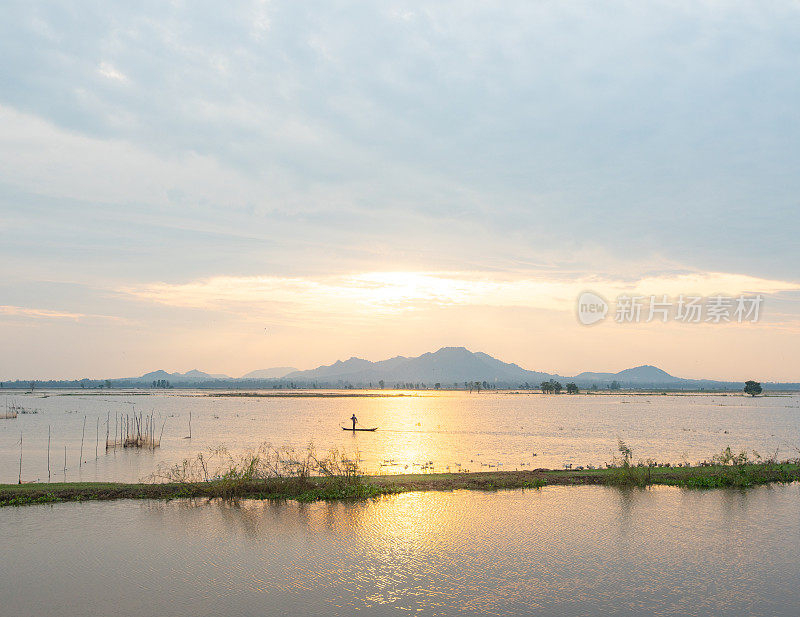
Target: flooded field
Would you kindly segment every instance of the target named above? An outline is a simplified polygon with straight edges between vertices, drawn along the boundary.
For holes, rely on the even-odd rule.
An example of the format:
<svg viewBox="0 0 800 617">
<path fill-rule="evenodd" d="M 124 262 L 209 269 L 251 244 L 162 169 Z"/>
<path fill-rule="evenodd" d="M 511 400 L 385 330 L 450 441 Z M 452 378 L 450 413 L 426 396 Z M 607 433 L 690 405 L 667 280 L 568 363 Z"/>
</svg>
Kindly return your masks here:
<svg viewBox="0 0 800 617">
<path fill-rule="evenodd" d="M 536 393 L 488 392 L 404 392 L 402 396 L 336 397 L 217 397 L 205 392 L 170 391 L 165 393 L 55 391 L 0 395 L 0 410 L 5 410 L 6 401 L 28 412 L 0 421 L 0 482 L 18 481 L 21 436 L 22 481 L 48 481 L 48 435 L 50 431 L 50 476 L 53 481 L 134 481 L 146 478 L 161 465 L 167 465 L 223 445 L 234 453 L 254 449 L 264 442 L 303 449 L 312 441 L 320 452 L 339 447 L 360 458 L 361 466 L 369 473 L 417 473 L 421 471 L 481 471 L 563 467 L 567 465 L 600 465 L 613 459 L 620 437 L 632 447 L 635 457 L 675 463 L 708 459 L 725 447 L 754 449 L 764 456 L 797 457 L 800 440 L 800 395 L 749 398 L 737 395 L 574 395 L 546 396 Z M 106 432 L 113 438 L 123 416 L 129 417 L 140 414 L 160 442 L 159 448 L 105 448 Z M 340 430 L 354 413 L 363 427 L 378 427 L 377 432 L 354 434 Z"/>
<path fill-rule="evenodd" d="M 193 502 L 111 502 L 13 507 L 0 509 L 0 541 L 5 555 L 0 566 L 2 614 L 16 616 L 110 614 L 138 617 L 165 615 L 512 615 L 706 615 L 795 616 L 800 613 L 800 484 L 745 490 L 690 491 L 672 488 L 629 490 L 601 487 L 547 487 L 533 491 L 411 493 L 355 503 Z"/>
</svg>

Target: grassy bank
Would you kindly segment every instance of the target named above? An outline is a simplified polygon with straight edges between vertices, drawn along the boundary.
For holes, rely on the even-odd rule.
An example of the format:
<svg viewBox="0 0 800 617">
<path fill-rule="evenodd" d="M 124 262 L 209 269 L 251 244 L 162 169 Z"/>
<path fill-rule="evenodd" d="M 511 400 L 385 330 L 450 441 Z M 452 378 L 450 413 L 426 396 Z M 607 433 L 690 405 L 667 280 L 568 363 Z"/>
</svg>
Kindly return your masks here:
<svg viewBox="0 0 800 617">
<path fill-rule="evenodd" d="M 548 485 L 588 485 L 639 486 L 664 485 L 698 489 L 729 487 L 745 487 L 768 483 L 800 481 L 800 464 L 792 462 L 736 465 L 714 465 L 691 467 L 642 467 L 638 466 L 591 470 L 546 470 L 461 473 L 342 477 L 275 478 L 262 480 L 222 479 L 205 482 L 127 483 L 41 483 L 16 485 L 0 485 L 0 506 L 92 500 L 137 499 L 213 498 L 295 499 L 301 501 L 362 499 L 409 491 L 466 489 L 471 490 L 487 490 L 537 488 Z"/>
</svg>

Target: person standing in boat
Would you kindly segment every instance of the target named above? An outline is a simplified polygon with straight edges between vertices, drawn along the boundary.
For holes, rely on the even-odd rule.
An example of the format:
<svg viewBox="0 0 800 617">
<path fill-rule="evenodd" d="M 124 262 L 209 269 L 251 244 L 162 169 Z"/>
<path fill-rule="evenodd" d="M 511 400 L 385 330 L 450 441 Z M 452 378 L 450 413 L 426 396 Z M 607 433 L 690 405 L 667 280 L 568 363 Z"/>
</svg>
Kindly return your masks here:
<svg viewBox="0 0 800 617">
<path fill-rule="evenodd" d="M 353 427 L 352 428 L 353 431 L 357 430 L 356 429 L 357 419 L 354 413 L 351 418 Z"/>
</svg>

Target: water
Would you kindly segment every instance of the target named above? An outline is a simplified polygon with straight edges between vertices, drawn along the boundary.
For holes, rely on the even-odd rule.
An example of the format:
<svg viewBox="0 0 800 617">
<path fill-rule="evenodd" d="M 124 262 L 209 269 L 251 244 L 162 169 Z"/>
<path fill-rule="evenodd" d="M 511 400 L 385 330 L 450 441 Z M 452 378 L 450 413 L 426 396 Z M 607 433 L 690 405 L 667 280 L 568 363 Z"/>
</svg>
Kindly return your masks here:
<svg viewBox="0 0 800 617">
<path fill-rule="evenodd" d="M 746 490 L 689 491 L 673 488 L 626 491 L 607 487 L 546 487 L 538 491 L 409 493 L 365 502 L 300 504 L 244 501 L 237 505 L 214 502 L 102 502 L 0 509 L 0 614 L 21 616 L 147 615 L 513 615 L 760 615 L 796 617 L 800 611 L 800 484 Z"/>
<path fill-rule="evenodd" d="M 55 392 L 5 395 L 37 413 L 0 421 L 0 482 L 16 482 L 19 474 L 19 438 L 23 435 L 23 481 L 47 480 L 47 429 L 51 427 L 51 477 L 53 481 L 96 480 L 134 481 L 148 477 L 159 464 L 170 464 L 222 444 L 235 453 L 255 448 L 263 442 L 304 448 L 312 440 L 320 452 L 336 446 L 360 455 L 363 467 L 370 473 L 417 473 L 430 461 L 436 471 L 555 468 L 568 464 L 599 465 L 612 460 L 620 437 L 634 449 L 634 456 L 673 462 L 706 460 L 726 447 L 755 449 L 764 455 L 796 456 L 800 440 L 800 395 L 755 398 L 731 395 L 610 395 L 546 396 L 530 393 L 488 392 L 423 392 L 388 398 L 265 398 L 209 397 L 207 392 L 172 391 L 154 394 Z M 155 414 L 158 431 L 164 426 L 161 447 L 155 451 L 120 450 L 105 452 L 105 422 L 110 415 L 113 435 L 115 415 L 133 411 Z M 350 434 L 340 429 L 354 412 L 363 426 L 379 426 L 377 433 Z M 86 423 L 82 464 L 79 455 L 84 415 Z M 192 415 L 192 440 L 187 437 L 190 410 Z M 95 447 L 98 422 L 100 446 L 95 460 Z M 63 472 L 65 445 L 67 449 L 67 472 Z M 0 410 L 6 404 L 0 394 Z"/>
</svg>

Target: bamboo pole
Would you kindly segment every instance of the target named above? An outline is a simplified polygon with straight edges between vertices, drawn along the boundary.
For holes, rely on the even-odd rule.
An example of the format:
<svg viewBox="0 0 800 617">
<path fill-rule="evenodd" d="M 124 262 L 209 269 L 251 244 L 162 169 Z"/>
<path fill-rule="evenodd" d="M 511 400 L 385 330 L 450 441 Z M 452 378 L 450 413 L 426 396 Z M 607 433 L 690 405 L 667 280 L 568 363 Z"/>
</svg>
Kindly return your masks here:
<svg viewBox="0 0 800 617">
<path fill-rule="evenodd" d="M 86 420 L 86 416 L 84 416 L 84 419 L 82 433 L 82 437 L 80 449 L 79 466 L 79 470 L 82 466 L 82 457 L 84 441 L 85 433 Z"/>
</svg>

